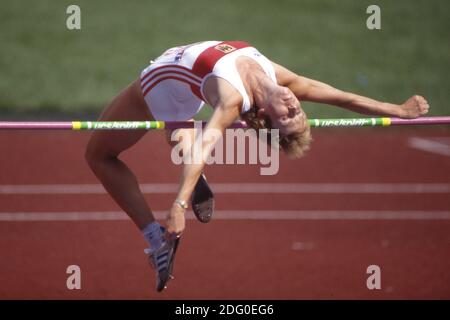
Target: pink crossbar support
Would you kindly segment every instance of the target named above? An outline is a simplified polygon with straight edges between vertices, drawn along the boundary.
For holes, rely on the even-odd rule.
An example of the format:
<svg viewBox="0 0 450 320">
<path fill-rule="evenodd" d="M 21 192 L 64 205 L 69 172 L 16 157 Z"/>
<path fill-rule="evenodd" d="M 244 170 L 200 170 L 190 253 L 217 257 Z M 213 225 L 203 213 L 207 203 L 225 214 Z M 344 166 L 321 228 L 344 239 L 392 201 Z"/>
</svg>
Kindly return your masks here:
<svg viewBox="0 0 450 320">
<path fill-rule="evenodd" d="M 47 130 L 71 130 L 72 128 L 72 122 L 1 122 L 1 124 L 0 128 L 2 129 L 35 130 L 40 130 L 38 129 Z"/>
<path fill-rule="evenodd" d="M 413 119 L 411 119 L 391 118 L 391 125 L 433 125 L 450 124 L 450 116 L 436 116 L 434 117 L 424 117 Z"/>
</svg>

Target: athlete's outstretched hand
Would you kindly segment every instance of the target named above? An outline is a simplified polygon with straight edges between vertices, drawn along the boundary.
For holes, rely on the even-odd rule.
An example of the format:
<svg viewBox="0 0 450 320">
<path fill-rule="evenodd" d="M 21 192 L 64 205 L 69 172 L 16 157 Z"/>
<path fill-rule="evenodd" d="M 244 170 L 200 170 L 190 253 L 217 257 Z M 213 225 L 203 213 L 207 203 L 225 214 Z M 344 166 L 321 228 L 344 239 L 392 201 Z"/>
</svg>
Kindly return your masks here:
<svg viewBox="0 0 450 320">
<path fill-rule="evenodd" d="M 183 231 L 185 228 L 185 212 L 186 210 L 176 203 L 175 202 L 172 206 L 166 219 L 166 228 L 168 235 L 180 235 Z"/>
<path fill-rule="evenodd" d="M 403 118 L 410 118 L 408 119 L 416 118 L 427 113 L 428 113 L 430 107 L 428 103 L 423 96 L 415 95 L 410 98 L 403 104 L 401 106 L 402 111 L 400 116 Z"/>
</svg>

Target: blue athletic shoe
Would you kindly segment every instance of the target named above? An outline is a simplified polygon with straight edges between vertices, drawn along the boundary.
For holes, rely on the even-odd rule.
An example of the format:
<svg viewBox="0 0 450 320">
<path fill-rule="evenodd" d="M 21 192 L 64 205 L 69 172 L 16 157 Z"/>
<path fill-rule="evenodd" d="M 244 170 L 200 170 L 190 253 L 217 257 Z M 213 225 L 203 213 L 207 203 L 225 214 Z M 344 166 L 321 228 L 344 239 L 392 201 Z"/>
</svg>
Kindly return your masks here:
<svg viewBox="0 0 450 320">
<path fill-rule="evenodd" d="M 149 248 L 143 250 L 148 256 L 150 265 L 157 271 L 156 278 L 157 278 L 156 285 L 156 289 L 159 293 L 166 288 L 169 280 L 174 278 L 172 274 L 173 270 L 175 254 L 181 237 L 177 236 L 169 240 L 164 241 L 160 248 L 153 250 Z"/>
</svg>

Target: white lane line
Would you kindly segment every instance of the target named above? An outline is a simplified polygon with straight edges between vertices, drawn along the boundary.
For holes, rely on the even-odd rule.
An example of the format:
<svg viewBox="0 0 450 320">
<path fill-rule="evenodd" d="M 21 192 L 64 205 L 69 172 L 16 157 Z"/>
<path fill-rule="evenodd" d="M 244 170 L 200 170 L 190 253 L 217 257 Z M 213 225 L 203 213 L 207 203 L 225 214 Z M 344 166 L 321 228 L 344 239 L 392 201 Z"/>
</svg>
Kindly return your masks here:
<svg viewBox="0 0 450 320">
<path fill-rule="evenodd" d="M 214 220 L 450 220 L 450 211 L 373 211 L 369 210 L 363 211 L 358 210 L 352 211 L 326 210 L 273 210 L 217 210 L 214 214 Z M 99 212 L 0 212 L 0 221 L 6 222 L 11 221 L 117 221 L 130 220 L 124 212 L 117 212 L 101 211 Z M 157 219 L 164 219 L 166 215 L 166 211 L 157 211 L 153 213 Z M 191 220 L 196 219 L 191 212 L 187 212 L 187 219 Z"/>
<path fill-rule="evenodd" d="M 408 145 L 411 147 L 419 150 L 450 157 L 450 144 L 446 143 L 446 141 L 442 138 L 430 139 L 426 139 L 417 137 L 413 137 L 408 140 Z"/>
<path fill-rule="evenodd" d="M 450 183 L 216 183 L 210 186 L 216 194 L 233 194 L 237 193 L 254 194 L 264 193 L 303 194 L 308 194 L 312 193 L 321 194 L 387 194 L 436 193 L 445 194 L 450 193 Z M 105 194 L 106 192 L 102 185 L 98 184 L 52 184 L 6 185 L 0 185 L 0 194 L 20 195 L 43 194 L 53 195 L 58 194 Z M 172 183 L 149 183 L 140 185 L 142 192 L 146 194 L 168 194 L 175 193 L 178 188 L 178 184 Z"/>
</svg>

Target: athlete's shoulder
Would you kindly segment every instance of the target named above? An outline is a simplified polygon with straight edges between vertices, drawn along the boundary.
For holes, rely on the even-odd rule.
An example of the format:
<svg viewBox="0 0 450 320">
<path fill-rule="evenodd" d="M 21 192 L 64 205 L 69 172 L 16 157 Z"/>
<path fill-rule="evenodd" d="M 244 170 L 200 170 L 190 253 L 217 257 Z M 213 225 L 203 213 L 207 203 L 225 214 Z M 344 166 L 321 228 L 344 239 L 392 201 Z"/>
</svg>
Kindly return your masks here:
<svg viewBox="0 0 450 320">
<path fill-rule="evenodd" d="M 222 78 L 218 77 L 210 77 L 204 82 L 203 92 L 207 103 L 214 107 L 218 105 L 226 106 L 231 107 L 237 107 L 239 108 L 242 104 L 242 96 L 230 82 Z"/>
</svg>

